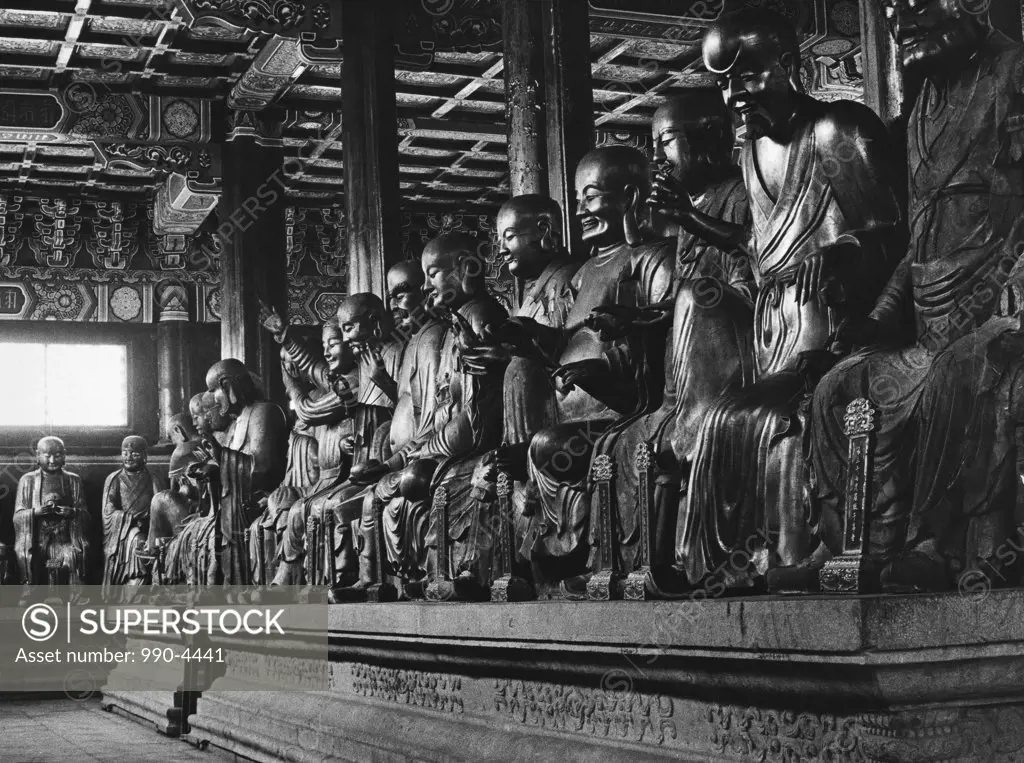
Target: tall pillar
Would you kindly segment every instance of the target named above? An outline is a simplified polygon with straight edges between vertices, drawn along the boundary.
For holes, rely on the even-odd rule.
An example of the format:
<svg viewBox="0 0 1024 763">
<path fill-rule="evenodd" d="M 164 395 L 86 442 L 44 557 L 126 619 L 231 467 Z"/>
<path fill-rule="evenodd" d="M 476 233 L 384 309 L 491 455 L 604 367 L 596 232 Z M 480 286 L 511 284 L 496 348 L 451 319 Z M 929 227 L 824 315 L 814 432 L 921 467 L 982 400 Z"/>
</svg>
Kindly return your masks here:
<svg viewBox="0 0 1024 763">
<path fill-rule="evenodd" d="M 876 0 L 860 0 L 861 31 L 865 97 L 865 103 L 876 112 L 889 127 L 899 118 L 902 106 L 903 92 L 901 70 L 901 59 L 896 41 L 890 33 L 882 4 Z"/>
<path fill-rule="evenodd" d="M 565 229 L 574 241 L 579 239 L 574 218 L 574 172 L 579 160 L 593 145 L 593 101 L 590 71 L 588 4 L 574 0 L 505 0 L 502 6 L 507 128 L 511 194 L 537 193 L 549 195 L 561 204 L 565 218 Z"/>
<path fill-rule="evenodd" d="M 280 367 L 279 349 L 268 332 L 262 329 L 259 319 L 259 300 L 263 300 L 287 320 L 287 267 L 284 240 L 284 159 L 279 122 L 274 122 L 274 115 L 237 113 L 234 125 L 223 148 L 223 191 L 218 206 L 220 221 L 218 232 L 222 246 L 221 261 L 221 358 L 238 358 L 259 379 L 269 398 L 283 403 L 285 397 Z"/>
<path fill-rule="evenodd" d="M 179 283 L 171 282 L 161 285 L 157 294 L 157 300 L 160 310 L 157 326 L 157 351 L 159 438 L 160 444 L 169 443 L 168 422 L 171 417 L 180 413 L 188 414 L 187 402 L 190 396 L 188 385 L 192 375 L 191 362 L 191 353 L 187 352 L 189 328 L 188 298 L 185 287 Z"/>
<path fill-rule="evenodd" d="M 581 159 L 593 147 L 594 117 L 590 56 L 589 4 L 575 0 L 548 0 L 541 5 L 545 41 L 551 41 L 544 46 L 546 125 L 546 142 L 549 195 L 561 204 L 564 219 L 563 223 L 571 251 L 577 251 L 582 242 L 582 233 L 574 213 L 574 181 L 575 169 Z"/>
<path fill-rule="evenodd" d="M 343 40 L 342 87 L 342 136 L 349 263 L 349 293 L 369 291 L 384 296 L 384 274 L 388 267 L 401 259 L 397 116 L 395 100 L 394 23 L 399 16 L 395 0 L 347 0 L 341 4 Z"/>
<path fill-rule="evenodd" d="M 534 0 L 505 0 L 502 4 L 502 23 L 506 104 L 506 121 L 510 178 L 510 192 L 512 196 L 547 193 L 546 128 L 544 89 L 544 42 L 541 3 Z"/>
</svg>

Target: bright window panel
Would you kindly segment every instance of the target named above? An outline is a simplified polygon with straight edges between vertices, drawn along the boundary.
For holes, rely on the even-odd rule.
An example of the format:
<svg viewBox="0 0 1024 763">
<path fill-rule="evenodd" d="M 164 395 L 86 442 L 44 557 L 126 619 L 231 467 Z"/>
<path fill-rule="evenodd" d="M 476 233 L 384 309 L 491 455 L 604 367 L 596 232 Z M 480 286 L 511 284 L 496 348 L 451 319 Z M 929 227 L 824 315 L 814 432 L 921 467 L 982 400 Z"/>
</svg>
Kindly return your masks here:
<svg viewBox="0 0 1024 763">
<path fill-rule="evenodd" d="M 0 365 L 9 369 L 29 369 L 29 373 L 9 374 L 0 379 L 0 425 L 10 427 L 18 426 L 61 427 L 127 427 L 127 365 L 126 348 L 122 345 L 84 345 L 28 343 L 0 343 Z"/>
</svg>

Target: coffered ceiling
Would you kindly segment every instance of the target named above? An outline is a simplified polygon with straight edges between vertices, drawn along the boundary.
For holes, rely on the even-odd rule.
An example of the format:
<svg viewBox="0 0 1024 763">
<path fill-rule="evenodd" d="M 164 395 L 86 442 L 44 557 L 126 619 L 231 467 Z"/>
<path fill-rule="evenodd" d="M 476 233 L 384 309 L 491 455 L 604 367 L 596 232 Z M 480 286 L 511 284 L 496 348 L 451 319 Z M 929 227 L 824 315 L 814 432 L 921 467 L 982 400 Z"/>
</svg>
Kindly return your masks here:
<svg viewBox="0 0 1024 763">
<path fill-rule="evenodd" d="M 0 3 L 0 192 L 139 198 L 152 195 L 169 170 L 188 171 L 215 178 L 219 172 L 219 142 L 233 113 L 274 111 L 284 116 L 282 139 L 291 158 L 284 166 L 290 196 L 312 206 L 336 203 L 343 193 L 340 106 L 343 50 L 323 37 L 315 43 L 289 36 L 280 19 L 240 26 L 205 11 L 241 5 L 236 0 L 5 0 Z M 406 205 L 416 208 L 490 210 L 507 196 L 507 150 L 499 0 L 401 0 L 396 72 L 401 186 Z M 685 0 L 590 0 L 590 52 L 597 141 L 628 141 L 643 146 L 652 112 L 674 90 L 711 84 L 699 63 L 699 39 L 709 20 L 737 5 L 773 6 L 790 16 L 802 31 L 805 50 L 805 80 L 810 90 L 827 98 L 860 95 L 859 28 L 856 0 Z M 284 6 L 312 6 L 309 15 L 317 25 L 319 5 L 289 0 Z M 271 11 L 275 3 L 253 0 L 247 5 Z"/>
</svg>

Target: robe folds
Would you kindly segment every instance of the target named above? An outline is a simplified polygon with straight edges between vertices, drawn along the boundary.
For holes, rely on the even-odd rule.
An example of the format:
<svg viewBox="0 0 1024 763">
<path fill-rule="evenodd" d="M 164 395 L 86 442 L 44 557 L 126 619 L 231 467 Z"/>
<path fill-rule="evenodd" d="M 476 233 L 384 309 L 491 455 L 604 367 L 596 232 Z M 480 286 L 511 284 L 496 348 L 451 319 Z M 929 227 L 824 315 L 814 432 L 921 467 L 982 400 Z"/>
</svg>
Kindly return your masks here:
<svg viewBox="0 0 1024 763">
<path fill-rule="evenodd" d="M 607 362 L 608 372 L 601 380 L 601 400 L 579 386 L 556 397 L 558 423 L 537 433 L 532 439 L 528 459 L 528 475 L 537 488 L 538 502 L 522 552 L 525 557 L 568 557 L 586 542 L 590 510 L 589 495 L 586 484 L 589 461 L 597 437 L 616 421 L 635 412 L 642 403 L 643 371 L 634 354 L 624 348 L 628 340 L 603 341 L 598 333 L 584 324 L 595 308 L 617 305 L 642 308 L 662 303 L 671 295 L 675 241 L 668 240 L 631 247 L 625 242 L 608 251 L 596 253 L 582 265 L 571 280 L 576 297 L 562 328 L 557 332 L 558 345 L 552 355 L 561 364 L 598 359 Z"/>
<path fill-rule="evenodd" d="M 801 407 L 806 395 L 805 378 L 797 369 L 802 353 L 825 350 L 830 336 L 843 318 L 866 314 L 893 267 L 891 236 L 901 216 L 889 176 L 891 158 L 885 128 L 869 108 L 847 101 L 824 103 L 808 98 L 801 105 L 796 129 L 784 153 L 785 168 L 777 199 L 765 186 L 752 141 L 744 144 L 740 162 L 751 211 L 750 247 L 758 290 L 753 311 L 753 384 L 725 392 L 702 419 L 686 495 L 682 497 L 676 531 L 676 561 L 694 585 L 713 572 L 722 571 L 726 585 L 746 585 L 765 570 L 771 551 L 785 564 L 795 564 L 807 551 L 809 540 L 803 500 L 806 478 L 801 449 Z M 820 251 L 845 240 L 848 234 L 861 242 L 860 252 L 837 264 L 833 288 L 800 304 L 796 298 L 796 275 L 800 264 Z M 735 549 L 758 547 L 746 564 L 736 564 Z M 751 546 L 749 539 L 778 536 L 777 547 Z"/>
<path fill-rule="evenodd" d="M 508 519 L 495 515 L 495 489 L 496 471 L 491 450 L 482 454 L 476 453 L 452 463 L 438 483 L 447 490 L 450 520 L 447 530 L 451 548 L 449 576 L 453 578 L 466 573 L 473 575 L 484 586 L 491 582 L 491 556 Z M 487 378 L 481 382 L 486 385 L 501 385 L 503 426 L 500 433 L 502 445 L 522 445 L 527 443 L 535 432 L 559 422 L 554 384 L 543 358 L 533 354 L 513 356 L 505 369 L 501 380 Z M 582 262 L 560 258 L 552 261 L 528 287 L 513 317 L 528 318 L 546 327 L 558 329 L 563 326 L 575 301 L 576 291 L 572 279 Z M 516 481 L 513 486 L 513 501 L 519 507 L 513 520 L 517 529 L 515 536 L 521 541 L 529 524 L 523 512 L 532 513 L 535 509 L 535 501 L 527 508 L 528 497 L 535 494 L 525 482 Z M 427 542 L 430 547 L 437 547 L 437 532 L 432 520 Z"/>
<path fill-rule="evenodd" d="M 83 484 L 79 475 L 64 470 L 56 475 L 48 475 L 38 468 L 21 477 L 18 486 L 14 511 L 15 552 L 20 583 L 43 584 L 48 581 L 46 564 L 50 561 L 61 562 L 66 569 L 68 584 L 84 584 L 90 561 L 89 533 L 91 518 L 84 499 Z M 54 496 L 60 504 L 71 507 L 72 515 L 68 518 L 35 515 L 35 510 L 49 501 Z"/>
<path fill-rule="evenodd" d="M 613 527 L 617 535 L 618 569 L 627 573 L 635 568 L 640 539 L 640 475 L 636 460 L 638 445 L 651 443 L 657 471 L 652 521 L 655 541 L 651 563 L 668 566 L 674 560 L 674 539 L 681 473 L 686 474 L 702 418 L 724 389 L 750 382 L 753 372 L 753 334 L 752 303 L 756 289 L 748 259 L 738 253 L 724 253 L 683 230 L 678 235 L 675 280 L 676 294 L 664 363 L 664 388 L 659 406 L 656 397 L 645 409 L 616 423 L 595 445 L 595 456 L 605 454 L 612 456 L 616 471 Z M 741 225 L 748 224 L 746 193 L 739 176 L 711 185 L 694 202 L 697 209 L 708 216 Z M 591 569 L 598 550 L 597 495 L 591 495 Z"/>
<path fill-rule="evenodd" d="M 1024 245 L 1024 67 L 1024 47 L 993 31 L 974 56 L 945 81 L 927 80 L 916 101 L 908 125 L 910 248 L 872 312 L 894 338 L 845 359 L 824 376 L 813 397 L 810 436 L 813 491 L 821 506 L 821 535 L 837 551 L 842 531 L 844 476 L 847 471 L 847 443 L 842 421 L 846 406 L 856 398 L 867 398 L 880 413 L 875 436 L 873 498 L 868 519 L 869 553 L 887 560 L 905 549 L 921 550 L 949 563 L 951 571 L 973 567 L 981 560 L 993 560 L 1015 523 L 1013 511 L 1017 489 L 1015 427 L 1021 421 L 1020 376 L 1024 334 L 1021 330 L 1021 253 Z"/>
<path fill-rule="evenodd" d="M 104 484 L 102 506 L 104 545 L 104 585 L 123 585 L 130 581 L 141 582 L 146 576 L 147 568 L 137 554 L 145 548 L 149 532 L 150 505 L 154 496 L 162 489 L 160 482 L 147 468 L 134 473 L 121 469 L 108 476 Z"/>
</svg>

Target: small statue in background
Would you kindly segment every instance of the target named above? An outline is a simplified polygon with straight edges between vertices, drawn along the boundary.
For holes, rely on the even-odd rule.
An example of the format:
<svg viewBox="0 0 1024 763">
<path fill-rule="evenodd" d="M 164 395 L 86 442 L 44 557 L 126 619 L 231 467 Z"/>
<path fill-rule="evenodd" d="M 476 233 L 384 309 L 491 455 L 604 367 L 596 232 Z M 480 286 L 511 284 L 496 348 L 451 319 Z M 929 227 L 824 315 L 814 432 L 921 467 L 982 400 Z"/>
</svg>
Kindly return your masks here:
<svg viewBox="0 0 1024 763">
<path fill-rule="evenodd" d="M 26 474 L 19 480 L 14 513 L 15 547 L 18 562 L 19 582 L 31 584 L 57 583 L 84 584 L 87 580 L 91 558 L 88 540 L 91 518 L 85 503 L 82 480 L 79 476 L 64 469 L 66 459 L 65 446 L 60 438 L 49 436 L 40 439 L 37 445 L 37 460 L 40 467 Z"/>
<path fill-rule="evenodd" d="M 144 438 L 132 435 L 125 438 L 121 445 L 122 468 L 109 475 L 104 484 L 102 502 L 104 567 L 103 586 L 143 584 L 147 576 L 147 568 L 138 555 L 145 548 L 149 530 L 151 501 L 162 488 L 161 481 L 147 468 L 148 446 Z"/>
</svg>

